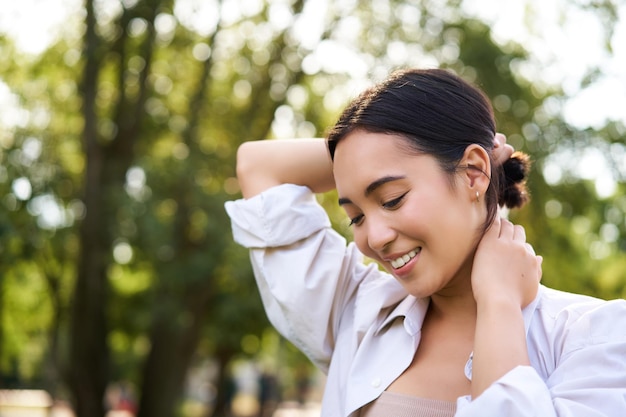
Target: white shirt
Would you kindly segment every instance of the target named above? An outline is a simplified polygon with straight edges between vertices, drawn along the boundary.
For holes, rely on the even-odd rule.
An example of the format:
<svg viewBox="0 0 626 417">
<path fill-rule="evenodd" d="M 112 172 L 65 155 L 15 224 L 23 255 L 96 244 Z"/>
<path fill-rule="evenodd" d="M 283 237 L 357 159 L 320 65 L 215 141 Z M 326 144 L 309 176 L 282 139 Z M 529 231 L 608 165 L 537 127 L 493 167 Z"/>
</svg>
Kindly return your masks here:
<svg viewBox="0 0 626 417">
<path fill-rule="evenodd" d="M 429 301 L 408 295 L 396 279 L 373 264 L 364 264 L 362 255 L 353 243 L 346 244 L 345 239 L 332 229 L 327 215 L 308 188 L 285 183 L 250 199 L 226 202 L 226 210 L 231 218 L 234 237 L 238 243 L 250 249 L 251 261 L 267 315 L 276 329 L 306 354 L 327 376 L 321 416 L 334 417 L 357 416 L 360 408 L 377 397 L 410 365 L 420 341 L 420 331 Z M 599 416 L 626 417 L 626 300 L 607 301 L 558 291 L 541 286 L 537 298 L 523 311 L 531 366 L 518 366 L 495 382 L 476 399 L 462 397 L 457 400 L 457 417 L 516 417 L 531 416 L 588 417 Z M 471 378 L 471 360 L 465 372 Z"/>
</svg>

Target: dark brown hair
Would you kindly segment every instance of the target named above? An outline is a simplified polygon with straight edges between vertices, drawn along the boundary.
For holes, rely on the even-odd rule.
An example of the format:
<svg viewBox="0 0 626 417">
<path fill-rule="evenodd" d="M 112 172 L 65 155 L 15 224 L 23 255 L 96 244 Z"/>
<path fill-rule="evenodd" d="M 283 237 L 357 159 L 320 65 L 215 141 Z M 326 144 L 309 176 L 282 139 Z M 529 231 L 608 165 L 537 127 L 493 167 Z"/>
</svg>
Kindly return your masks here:
<svg viewBox="0 0 626 417">
<path fill-rule="evenodd" d="M 355 130 L 362 130 L 374 133 L 385 133 L 405 138 L 411 150 L 436 157 L 444 171 L 453 174 L 460 168 L 459 163 L 468 145 L 479 144 L 491 154 L 495 132 L 495 122 L 491 104 L 483 92 L 449 71 L 441 69 L 410 69 L 395 72 L 384 81 L 366 90 L 349 104 L 328 134 L 327 142 L 331 158 L 339 141 Z M 520 207 L 529 199 L 525 182 L 529 166 L 529 156 L 516 151 L 512 157 L 501 165 L 496 165 L 492 159 L 491 173 L 485 173 L 491 180 L 485 195 L 488 211 L 486 226 L 492 222 L 497 212 L 497 206 Z"/>
</svg>

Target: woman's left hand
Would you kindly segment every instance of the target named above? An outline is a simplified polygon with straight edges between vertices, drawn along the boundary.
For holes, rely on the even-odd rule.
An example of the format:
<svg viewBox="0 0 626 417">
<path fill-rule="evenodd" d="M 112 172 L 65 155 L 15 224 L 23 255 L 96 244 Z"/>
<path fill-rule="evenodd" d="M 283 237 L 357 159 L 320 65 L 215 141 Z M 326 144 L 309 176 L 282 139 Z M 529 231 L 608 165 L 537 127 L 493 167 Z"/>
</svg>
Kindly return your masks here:
<svg viewBox="0 0 626 417">
<path fill-rule="evenodd" d="M 541 267 L 542 257 L 536 255 L 534 250 L 530 244 L 526 242 L 526 236 L 524 228 L 498 216 L 480 241 L 475 255 L 471 278 L 474 297 L 478 304 L 493 301 L 505 301 L 516 304 L 519 308 L 523 308 L 531 302 L 536 296 L 542 272 Z"/>
<path fill-rule="evenodd" d="M 536 255 L 531 245 L 527 243 L 524 228 L 498 216 L 479 243 L 474 260 L 471 278 L 473 294 L 477 304 L 476 328 L 474 337 L 473 368 L 471 387 L 472 398 L 476 398 L 493 383 L 515 367 L 529 365 L 525 330 L 522 309 L 535 299 L 541 277 L 541 257 Z"/>
</svg>

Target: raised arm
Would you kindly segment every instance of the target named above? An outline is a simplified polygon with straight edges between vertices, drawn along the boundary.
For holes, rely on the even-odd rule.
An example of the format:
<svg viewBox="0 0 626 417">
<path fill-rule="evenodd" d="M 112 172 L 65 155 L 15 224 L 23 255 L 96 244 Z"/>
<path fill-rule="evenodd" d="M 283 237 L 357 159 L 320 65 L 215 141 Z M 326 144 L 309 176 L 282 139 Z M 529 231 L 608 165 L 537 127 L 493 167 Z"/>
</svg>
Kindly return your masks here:
<svg viewBox="0 0 626 417">
<path fill-rule="evenodd" d="M 287 183 L 307 186 L 314 192 L 319 193 L 329 191 L 335 187 L 332 169 L 332 165 L 325 140 L 318 138 L 308 139 L 286 139 L 251 141 L 243 143 L 238 149 L 237 158 L 237 175 L 243 197 L 250 198 L 274 186 Z M 506 143 L 506 136 L 497 133 L 494 139 L 494 156 L 496 163 L 500 163 L 509 158 L 514 149 Z"/>
<path fill-rule="evenodd" d="M 245 142 L 239 148 L 237 154 L 237 175 L 241 190 L 244 198 L 248 199 L 274 186 L 287 183 L 307 186 L 314 192 L 318 193 L 328 191 L 334 188 L 334 181 L 330 157 L 324 139 L 277 139 Z"/>
</svg>

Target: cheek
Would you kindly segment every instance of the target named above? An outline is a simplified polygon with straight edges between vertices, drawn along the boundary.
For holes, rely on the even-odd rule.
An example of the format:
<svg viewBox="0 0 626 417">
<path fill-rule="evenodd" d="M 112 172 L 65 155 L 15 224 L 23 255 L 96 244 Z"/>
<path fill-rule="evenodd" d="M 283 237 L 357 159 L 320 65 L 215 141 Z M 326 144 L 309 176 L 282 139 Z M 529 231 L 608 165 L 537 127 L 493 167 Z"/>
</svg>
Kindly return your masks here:
<svg viewBox="0 0 626 417">
<path fill-rule="evenodd" d="M 367 257 L 375 259 L 375 254 L 369 247 L 366 233 L 360 228 L 355 228 L 353 232 L 353 240 L 359 250 Z"/>
</svg>

